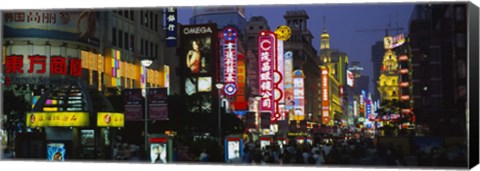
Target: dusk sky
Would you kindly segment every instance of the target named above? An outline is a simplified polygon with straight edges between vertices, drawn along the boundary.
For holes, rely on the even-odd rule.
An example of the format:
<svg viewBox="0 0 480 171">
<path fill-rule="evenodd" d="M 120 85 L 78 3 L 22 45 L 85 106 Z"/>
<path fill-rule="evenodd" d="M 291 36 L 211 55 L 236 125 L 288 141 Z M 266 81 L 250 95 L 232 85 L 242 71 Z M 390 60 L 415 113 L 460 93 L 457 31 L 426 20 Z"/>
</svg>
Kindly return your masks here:
<svg viewBox="0 0 480 171">
<path fill-rule="evenodd" d="M 408 25 L 411 14 L 413 10 L 414 4 L 410 3 L 359 3 L 357 4 L 323 4 L 307 5 L 303 4 L 297 5 L 250 5 L 246 6 L 246 14 L 247 20 L 254 16 L 264 16 L 268 21 L 270 28 L 274 29 L 281 25 L 287 24 L 283 17 L 287 10 L 299 10 L 304 9 L 309 16 L 308 27 L 314 36 L 313 43 L 314 48 L 319 52 L 320 42 L 319 36 L 323 30 L 323 16 L 326 17 L 327 30 L 330 35 L 331 48 L 335 48 L 345 52 L 348 54 L 350 62 L 359 61 L 364 68 L 363 74 L 370 75 L 370 89 L 372 89 L 373 79 L 373 65 L 371 61 L 371 47 L 377 41 L 382 41 L 386 31 L 368 32 L 357 32 L 357 30 L 374 29 L 386 29 L 390 21 L 392 28 L 404 27 L 402 31 L 394 31 L 393 36 L 401 33 L 408 34 Z M 189 24 L 189 19 L 192 15 L 192 7 L 178 7 L 179 23 L 185 24 Z"/>
</svg>

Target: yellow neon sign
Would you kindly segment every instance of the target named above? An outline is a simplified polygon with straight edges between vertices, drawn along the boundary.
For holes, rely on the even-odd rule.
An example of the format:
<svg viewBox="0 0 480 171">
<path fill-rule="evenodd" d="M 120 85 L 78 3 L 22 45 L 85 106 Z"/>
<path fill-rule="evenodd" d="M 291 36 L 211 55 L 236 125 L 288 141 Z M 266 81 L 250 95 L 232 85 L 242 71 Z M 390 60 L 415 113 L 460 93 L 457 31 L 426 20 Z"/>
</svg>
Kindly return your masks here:
<svg viewBox="0 0 480 171">
<path fill-rule="evenodd" d="M 26 119 L 26 123 L 28 127 L 82 127 L 89 126 L 89 113 L 87 112 L 36 112 L 34 113 L 27 113 Z"/>
<path fill-rule="evenodd" d="M 97 117 L 97 126 L 102 127 L 123 127 L 124 125 L 124 114 L 122 113 L 103 112 L 102 112 L 98 112 Z"/>
</svg>

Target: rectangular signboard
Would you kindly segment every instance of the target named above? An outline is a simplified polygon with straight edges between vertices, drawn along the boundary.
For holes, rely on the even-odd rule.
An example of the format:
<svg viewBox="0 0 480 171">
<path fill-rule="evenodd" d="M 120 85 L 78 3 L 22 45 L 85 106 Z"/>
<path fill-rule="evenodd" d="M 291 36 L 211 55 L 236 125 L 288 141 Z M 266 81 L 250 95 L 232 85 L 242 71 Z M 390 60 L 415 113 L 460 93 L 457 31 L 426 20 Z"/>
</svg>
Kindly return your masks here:
<svg viewBox="0 0 480 171">
<path fill-rule="evenodd" d="M 151 120 L 168 120 L 168 110 L 167 93 L 167 89 L 165 88 L 150 88 L 148 91 L 148 118 Z"/>
<path fill-rule="evenodd" d="M 143 112 L 142 104 L 143 96 L 142 98 L 142 93 L 141 89 L 124 89 L 124 113 L 125 121 L 137 121 L 142 120 L 144 111 Z"/>
</svg>

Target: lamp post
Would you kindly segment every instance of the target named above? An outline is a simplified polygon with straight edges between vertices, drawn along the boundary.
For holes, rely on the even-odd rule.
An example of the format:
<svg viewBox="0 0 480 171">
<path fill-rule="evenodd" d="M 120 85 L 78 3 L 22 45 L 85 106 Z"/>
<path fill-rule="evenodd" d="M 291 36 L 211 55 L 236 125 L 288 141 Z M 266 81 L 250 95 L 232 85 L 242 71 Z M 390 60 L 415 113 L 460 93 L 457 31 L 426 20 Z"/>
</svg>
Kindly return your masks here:
<svg viewBox="0 0 480 171">
<path fill-rule="evenodd" d="M 217 83 L 215 84 L 217 85 L 215 85 L 218 91 L 218 130 L 219 142 L 221 145 L 221 138 L 222 140 L 221 133 L 221 102 L 222 104 L 221 97 L 221 91 L 224 85 L 223 83 L 219 82 Z"/>
<path fill-rule="evenodd" d="M 142 66 L 145 67 L 145 81 L 144 79 L 145 85 L 145 104 L 144 114 L 145 112 L 144 120 L 144 124 L 145 128 L 144 129 L 145 147 L 145 151 L 148 152 L 148 105 L 147 107 L 148 103 L 148 73 L 146 70 L 153 62 L 152 60 L 148 59 L 142 59 L 141 62 Z"/>
<path fill-rule="evenodd" d="M 259 118 L 260 118 L 260 101 L 262 97 L 263 96 L 257 95 L 254 96 L 254 97 L 256 104 L 256 112 L 257 128 L 257 132 L 260 133 L 261 122 Z"/>
</svg>

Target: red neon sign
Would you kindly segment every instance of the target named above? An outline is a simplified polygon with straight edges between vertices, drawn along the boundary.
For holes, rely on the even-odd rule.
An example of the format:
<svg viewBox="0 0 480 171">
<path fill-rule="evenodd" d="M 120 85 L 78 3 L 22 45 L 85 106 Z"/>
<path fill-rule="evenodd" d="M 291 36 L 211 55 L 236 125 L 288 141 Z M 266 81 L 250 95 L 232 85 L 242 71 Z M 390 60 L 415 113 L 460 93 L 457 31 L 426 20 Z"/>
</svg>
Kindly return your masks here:
<svg viewBox="0 0 480 171">
<path fill-rule="evenodd" d="M 276 37 L 274 33 L 270 31 L 261 31 L 258 40 L 258 50 L 259 56 L 258 60 L 259 68 L 258 66 L 259 74 L 259 92 L 261 97 L 260 104 L 260 112 L 268 112 L 272 114 L 274 113 L 275 106 L 274 105 L 274 80 L 273 80 L 275 64 L 274 58 L 276 55 L 276 47 L 277 49 L 276 41 Z M 271 117 L 271 120 L 276 120 L 276 117 Z"/>
</svg>

